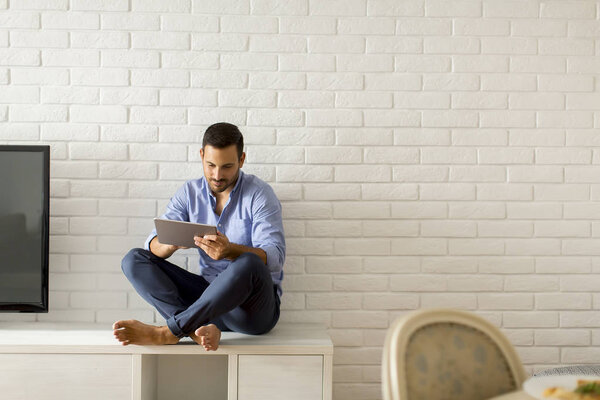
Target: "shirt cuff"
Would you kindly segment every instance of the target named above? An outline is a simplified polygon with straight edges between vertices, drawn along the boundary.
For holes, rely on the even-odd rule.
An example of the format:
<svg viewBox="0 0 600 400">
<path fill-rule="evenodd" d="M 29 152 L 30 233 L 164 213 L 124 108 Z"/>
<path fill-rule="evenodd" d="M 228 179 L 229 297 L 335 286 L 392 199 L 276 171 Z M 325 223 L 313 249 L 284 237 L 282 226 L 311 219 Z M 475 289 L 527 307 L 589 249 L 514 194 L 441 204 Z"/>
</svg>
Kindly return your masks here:
<svg viewBox="0 0 600 400">
<path fill-rule="evenodd" d="M 280 257 L 280 253 L 276 246 L 271 246 L 260 247 L 266 254 L 267 258 L 267 262 L 266 264 L 270 272 L 277 272 L 281 271 L 282 267 Z"/>
<path fill-rule="evenodd" d="M 157 235 L 156 231 L 154 230 L 153 230 L 146 240 L 144 245 L 144 249 L 150 251 L 150 243 Z"/>
</svg>

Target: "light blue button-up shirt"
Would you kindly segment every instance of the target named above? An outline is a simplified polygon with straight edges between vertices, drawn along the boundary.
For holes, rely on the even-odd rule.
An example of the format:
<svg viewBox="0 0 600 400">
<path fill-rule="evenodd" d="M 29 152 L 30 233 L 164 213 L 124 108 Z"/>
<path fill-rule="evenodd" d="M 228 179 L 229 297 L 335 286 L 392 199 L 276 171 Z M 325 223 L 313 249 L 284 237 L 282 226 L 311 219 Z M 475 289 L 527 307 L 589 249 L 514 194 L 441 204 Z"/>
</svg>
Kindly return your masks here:
<svg viewBox="0 0 600 400">
<path fill-rule="evenodd" d="M 285 244 L 281 205 L 272 188 L 265 182 L 253 175 L 243 173 L 240 169 L 238 179 L 220 216 L 215 213 L 216 199 L 204 177 L 186 182 L 171 199 L 162 218 L 167 219 L 214 225 L 233 243 L 262 249 L 267 254 L 267 265 L 280 297 L 282 293 L 281 284 L 283 277 L 283 266 L 285 259 Z M 198 247 L 200 273 L 207 281 L 212 282 L 218 274 L 227 268 L 231 260 L 214 260 Z M 155 228 L 145 242 L 145 249 L 149 250 L 150 241 L 156 236 Z"/>
</svg>

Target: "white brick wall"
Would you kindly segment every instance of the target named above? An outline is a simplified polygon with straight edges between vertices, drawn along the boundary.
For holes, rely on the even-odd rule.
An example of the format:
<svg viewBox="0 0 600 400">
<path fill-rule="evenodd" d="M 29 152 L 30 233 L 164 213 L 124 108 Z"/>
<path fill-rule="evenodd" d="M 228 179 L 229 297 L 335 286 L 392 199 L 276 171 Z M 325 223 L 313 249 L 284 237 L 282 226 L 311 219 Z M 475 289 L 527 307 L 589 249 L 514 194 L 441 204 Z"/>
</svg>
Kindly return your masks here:
<svg viewBox="0 0 600 400">
<path fill-rule="evenodd" d="M 476 311 L 502 328 L 517 347 L 529 371 L 570 363 L 597 362 L 600 339 L 600 239 L 600 169 L 600 74 L 600 1 L 388 0 L 230 0 L 226 1 L 0 0 L 0 143 L 51 144 L 51 311 L 46 315 L 0 315 L 1 320 L 94 321 L 109 324 L 117 318 L 135 318 L 159 324 L 161 318 L 136 295 L 120 272 L 120 258 L 131 246 L 141 246 L 151 223 L 181 182 L 201 174 L 198 152 L 202 132 L 210 124 L 223 120 L 238 124 L 246 135 L 247 170 L 270 182 L 282 200 L 288 244 L 282 321 L 325 323 L 335 341 L 334 392 L 335 399 L 380 399 L 381 344 L 390 321 L 407 311 L 427 307 L 451 306 Z M 188 251 L 173 259 L 194 272 L 197 258 Z"/>
</svg>

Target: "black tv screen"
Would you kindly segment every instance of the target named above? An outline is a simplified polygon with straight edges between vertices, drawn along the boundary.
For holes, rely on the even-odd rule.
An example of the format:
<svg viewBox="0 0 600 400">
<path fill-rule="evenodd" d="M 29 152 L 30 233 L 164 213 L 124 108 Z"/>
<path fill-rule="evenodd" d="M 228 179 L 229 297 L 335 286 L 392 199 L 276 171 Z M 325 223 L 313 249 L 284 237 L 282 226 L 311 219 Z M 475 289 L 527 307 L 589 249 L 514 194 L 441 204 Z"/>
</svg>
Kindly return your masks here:
<svg viewBox="0 0 600 400">
<path fill-rule="evenodd" d="M 0 312 L 48 312 L 48 251 L 49 229 L 49 146 L 32 146 L 0 145 Z"/>
</svg>

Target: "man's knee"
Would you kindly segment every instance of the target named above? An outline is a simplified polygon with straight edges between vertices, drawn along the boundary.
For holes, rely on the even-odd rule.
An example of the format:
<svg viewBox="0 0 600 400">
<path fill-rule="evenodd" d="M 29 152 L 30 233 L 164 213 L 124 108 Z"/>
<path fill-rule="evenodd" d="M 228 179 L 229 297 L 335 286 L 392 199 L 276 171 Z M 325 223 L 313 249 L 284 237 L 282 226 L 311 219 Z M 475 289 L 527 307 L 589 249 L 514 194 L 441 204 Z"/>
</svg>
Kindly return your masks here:
<svg viewBox="0 0 600 400">
<path fill-rule="evenodd" d="M 128 277 L 132 277 L 135 273 L 137 264 L 146 256 L 147 250 L 140 248 L 132 248 L 123 258 L 121 264 L 121 268 L 124 274 Z"/>
<path fill-rule="evenodd" d="M 258 271 L 266 267 L 264 263 L 261 258 L 257 255 L 250 252 L 246 252 L 239 256 L 228 268 L 232 268 L 237 274 L 252 273 Z"/>
</svg>

